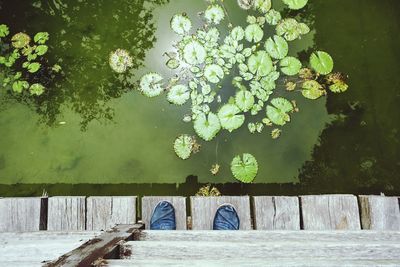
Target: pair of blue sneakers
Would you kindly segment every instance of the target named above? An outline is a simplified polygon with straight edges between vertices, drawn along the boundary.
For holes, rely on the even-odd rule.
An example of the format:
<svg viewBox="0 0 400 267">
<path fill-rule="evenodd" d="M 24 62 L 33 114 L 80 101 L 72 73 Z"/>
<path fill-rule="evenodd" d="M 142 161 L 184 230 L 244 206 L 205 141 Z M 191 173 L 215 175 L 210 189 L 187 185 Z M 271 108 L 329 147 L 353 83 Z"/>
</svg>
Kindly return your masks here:
<svg viewBox="0 0 400 267">
<path fill-rule="evenodd" d="M 150 223 L 150 230 L 176 230 L 175 210 L 171 203 L 166 201 L 162 201 L 155 207 Z M 216 212 L 213 223 L 213 230 L 238 230 L 240 225 L 239 217 L 234 207 L 228 203 L 224 205 L 220 206 Z"/>
</svg>

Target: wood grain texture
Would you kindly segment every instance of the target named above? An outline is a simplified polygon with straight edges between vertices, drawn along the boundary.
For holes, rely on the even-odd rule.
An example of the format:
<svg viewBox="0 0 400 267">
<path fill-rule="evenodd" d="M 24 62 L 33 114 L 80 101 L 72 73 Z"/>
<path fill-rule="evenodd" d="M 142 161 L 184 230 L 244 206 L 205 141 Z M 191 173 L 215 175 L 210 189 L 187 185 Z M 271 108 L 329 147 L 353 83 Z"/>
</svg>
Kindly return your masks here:
<svg viewBox="0 0 400 267">
<path fill-rule="evenodd" d="M 192 219 L 192 230 L 212 230 L 214 217 L 216 212 L 220 205 L 225 204 L 230 204 L 234 206 L 238 214 L 240 221 L 240 230 L 248 230 L 252 229 L 250 213 L 250 201 L 249 196 L 232 196 L 210 197 L 198 197 L 194 196 L 190 198 L 191 213 Z"/>
<path fill-rule="evenodd" d="M 150 225 L 150 220 L 155 207 L 159 202 L 163 201 L 167 201 L 171 203 L 174 207 L 175 211 L 176 225 L 176 230 L 186 230 L 187 228 L 186 223 L 187 225 L 186 206 L 186 197 L 177 197 L 147 196 L 143 197 L 141 203 L 142 209 L 142 220 L 145 225 L 145 229 L 149 229 Z"/>
<path fill-rule="evenodd" d="M 155 260 L 160 259 L 179 259 L 183 260 L 192 259 L 192 260 L 199 259 L 218 260 L 223 259 L 256 259 L 303 258 L 327 259 L 331 260 L 337 258 L 344 260 L 373 260 L 377 259 L 394 260 L 400 260 L 400 243 L 395 242 L 382 244 L 361 243 L 349 241 L 345 242 L 314 242 L 311 240 L 306 240 L 299 242 L 254 242 L 250 240 L 247 242 L 226 242 L 222 241 L 218 242 L 200 241 L 196 242 L 186 241 L 130 241 L 122 245 L 128 252 L 130 248 L 131 253 L 125 254 L 125 258 L 143 260 L 151 259 Z"/>
<path fill-rule="evenodd" d="M 368 196 L 359 196 L 360 203 L 361 207 L 361 220 L 363 229 L 374 230 L 400 230 L 400 216 L 399 199 L 395 197 L 375 196 L 372 195 Z"/>
<path fill-rule="evenodd" d="M 158 267 L 162 266 L 175 267 L 219 267 L 223 266 L 236 267 L 283 267 L 336 267 L 340 266 L 351 267 L 398 267 L 400 264 L 400 260 L 351 260 L 329 259 L 325 259 L 321 260 L 317 259 L 311 259 L 307 257 L 302 259 L 298 258 L 292 259 L 288 258 L 282 259 L 274 259 L 276 258 L 266 259 L 230 259 L 210 260 L 206 259 L 194 260 L 190 259 L 182 260 L 160 259 L 156 260 L 107 260 L 104 266 L 115 267 Z"/>
<path fill-rule="evenodd" d="M 253 207 L 255 223 L 255 229 L 260 230 L 300 230 L 300 216 L 299 201 L 298 197 L 272 196 L 257 196 L 253 198 Z"/>
<path fill-rule="evenodd" d="M 54 231 L 72 231 L 85 230 L 86 216 L 86 197 L 67 197 L 52 197 L 48 198 L 48 219 L 47 230 Z"/>
<path fill-rule="evenodd" d="M 37 197 L 23 197 L 19 198 L 4 198 L 0 199 L 0 232 L 15 232 L 36 231 L 40 231 L 41 202 L 41 198 Z"/>
<path fill-rule="evenodd" d="M 87 197 L 87 221 L 86 225 L 88 230 L 106 230 L 118 224 L 134 224 L 136 221 L 136 196 L 122 197 L 115 196 L 113 197 Z"/>
<path fill-rule="evenodd" d="M 303 221 L 303 229 L 308 230 L 357 230 L 361 229 L 360 218 L 357 197 L 353 195 L 312 195 L 310 196 L 301 196 L 301 210 Z"/>
<path fill-rule="evenodd" d="M 139 240 L 144 241 L 208 241 L 243 242 L 279 242 L 283 241 L 290 242 L 305 242 L 309 240 L 316 242 L 334 242 L 351 241 L 359 243 L 400 243 L 400 231 L 372 231 L 374 230 L 364 231 L 357 230 L 351 231 L 301 231 L 295 230 L 291 231 L 273 230 L 268 231 L 262 230 L 252 231 L 254 230 L 232 231 L 194 230 L 190 231 L 156 231 L 146 230 L 140 232 Z"/>
</svg>

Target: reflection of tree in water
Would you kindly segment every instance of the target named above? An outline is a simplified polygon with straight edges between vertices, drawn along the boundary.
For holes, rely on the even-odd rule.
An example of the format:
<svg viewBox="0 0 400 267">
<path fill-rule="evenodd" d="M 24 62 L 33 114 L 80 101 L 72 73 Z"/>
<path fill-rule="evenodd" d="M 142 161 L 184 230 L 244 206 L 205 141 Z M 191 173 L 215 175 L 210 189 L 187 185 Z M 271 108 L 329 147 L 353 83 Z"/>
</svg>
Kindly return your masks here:
<svg viewBox="0 0 400 267">
<path fill-rule="evenodd" d="M 108 65 L 108 57 L 110 52 L 120 47 L 128 50 L 134 58 L 134 70 L 142 65 L 146 51 L 152 47 L 156 39 L 154 35 L 156 29 L 153 20 L 152 10 L 157 5 L 164 4 L 170 0 L 117 0 L 113 1 L 105 0 L 38 0 L 33 3 L 11 3 L 11 1 L 0 2 L 1 13 L 8 12 L 7 16 L 13 28 L 14 20 L 20 20 L 15 24 L 21 24 L 21 20 L 34 26 L 21 26 L 18 30 L 22 30 L 26 27 L 35 27 L 28 30 L 45 30 L 50 32 L 50 60 L 62 59 L 59 64 L 63 66 L 64 75 L 45 95 L 35 100 L 34 105 L 44 121 L 51 125 L 57 121 L 64 104 L 81 115 L 83 128 L 92 120 L 111 120 L 113 116 L 113 111 L 108 102 L 119 97 L 130 89 L 116 81 Z M 25 19 L 19 14 L 25 14 Z"/>
</svg>

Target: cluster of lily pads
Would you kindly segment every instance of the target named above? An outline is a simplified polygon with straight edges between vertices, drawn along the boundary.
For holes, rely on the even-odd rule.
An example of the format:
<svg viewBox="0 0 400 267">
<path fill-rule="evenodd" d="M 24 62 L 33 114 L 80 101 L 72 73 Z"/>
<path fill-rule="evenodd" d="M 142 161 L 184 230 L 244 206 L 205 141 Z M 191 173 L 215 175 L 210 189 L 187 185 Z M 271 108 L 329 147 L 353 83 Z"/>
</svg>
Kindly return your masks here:
<svg viewBox="0 0 400 267">
<path fill-rule="evenodd" d="M 0 84 L 3 88 L 10 89 L 16 93 L 22 93 L 26 90 L 31 95 L 38 96 L 43 94 L 45 90 L 45 86 L 41 83 L 35 82 L 30 83 L 30 81 L 37 80 L 33 77 L 40 72 L 43 68 L 42 64 L 43 60 L 43 56 L 47 53 L 48 47 L 46 44 L 49 38 L 49 34 L 46 32 L 38 32 L 33 38 L 33 43 L 31 37 L 27 34 L 22 32 L 14 34 L 13 36 L 9 37 L 10 32 L 8 26 L 4 24 L 0 24 L 0 66 L 2 66 L 0 74 L 1 79 Z M 56 73 L 61 71 L 61 67 L 56 64 L 51 69 Z"/>
<path fill-rule="evenodd" d="M 222 37 L 218 26 L 228 15 L 222 1 L 209 0 L 210 4 L 201 15 L 205 25 L 196 30 L 186 13 L 173 15 L 170 23 L 171 29 L 182 38 L 174 46 L 176 50 L 165 54 L 168 56 L 167 67 L 176 71 L 176 76 L 166 80 L 161 74 L 154 72 L 143 75 L 140 80 L 139 92 L 148 97 L 155 97 L 165 92 L 167 100 L 172 104 L 179 106 L 191 101 L 191 113 L 183 118 L 185 122 L 193 122 L 194 132 L 205 141 L 212 141 L 221 130 L 235 131 L 244 125 L 246 113 L 255 116 L 261 113 L 266 114 L 262 120 L 248 123 L 247 127 L 251 133 L 261 133 L 266 126 L 276 126 L 271 131 L 272 138 L 278 138 L 281 132 L 280 127 L 290 122 L 292 113 L 298 111 L 295 102 L 282 97 L 273 97 L 274 93 L 278 90 L 277 81 L 284 81 L 283 90 L 298 92 L 308 99 L 316 99 L 325 95 L 328 90 L 336 93 L 346 91 L 347 87 L 343 75 L 336 73 L 332 74 L 334 64 L 331 55 L 320 50 L 311 54 L 308 67 L 295 57 L 289 55 L 289 42 L 299 39 L 310 31 L 309 27 L 293 18 L 282 18 L 280 13 L 272 8 L 271 0 L 238 0 L 239 6 L 244 9 L 254 9 L 258 16 L 248 15 L 246 27 L 229 25 L 229 33 Z M 231 163 L 231 170 L 235 178 L 246 183 L 253 181 L 258 171 L 257 159 L 248 152 L 234 157 Z M 198 148 L 196 137 L 183 133 L 174 141 L 174 150 L 180 159 L 188 159 Z M 308 0 L 283 0 L 290 9 L 301 9 L 306 5 Z M 232 79 L 232 86 L 222 86 L 221 81 L 232 73 L 238 73 Z M 222 104 L 221 90 L 231 96 L 228 102 Z M 275 34 L 266 37 L 266 27 L 275 28 Z M 126 57 L 122 56 L 116 62 L 130 64 Z M 220 166 L 213 166 L 212 173 L 216 174 Z M 218 110 L 212 110 L 212 104 L 217 102 Z"/>
</svg>

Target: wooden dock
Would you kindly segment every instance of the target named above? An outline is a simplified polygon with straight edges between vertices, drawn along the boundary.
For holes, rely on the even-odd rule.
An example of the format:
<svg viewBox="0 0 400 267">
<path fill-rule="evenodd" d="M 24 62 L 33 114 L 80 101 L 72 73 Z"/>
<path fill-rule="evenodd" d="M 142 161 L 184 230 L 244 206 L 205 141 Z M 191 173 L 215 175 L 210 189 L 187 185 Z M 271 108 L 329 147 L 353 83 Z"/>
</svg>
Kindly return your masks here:
<svg viewBox="0 0 400 267">
<path fill-rule="evenodd" d="M 313 195 L 309 196 L 254 196 L 189 197 L 151 196 L 142 197 L 139 202 L 136 196 L 85 197 L 79 196 L 15 198 L 0 198 L 0 266 L 163 266 L 220 266 L 225 263 L 234 266 L 264 266 L 267 261 L 269 266 L 400 266 L 400 202 L 399 197 L 339 195 Z M 157 203 L 164 200 L 171 202 L 175 208 L 177 227 L 177 231 L 150 231 L 148 227 L 152 212 Z M 231 203 L 238 212 L 241 222 L 240 231 L 212 231 L 212 221 L 216 209 L 223 203 Z"/>
</svg>

